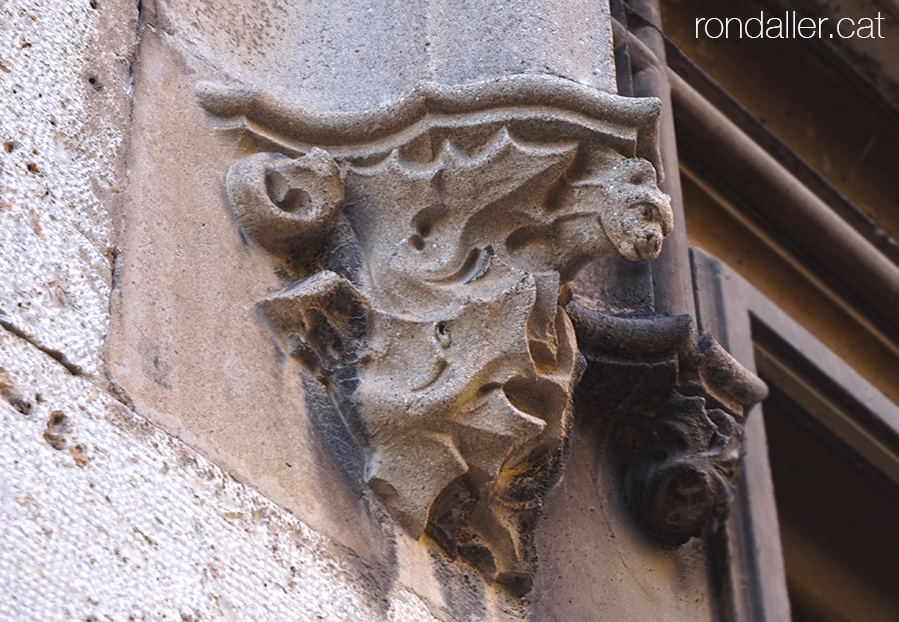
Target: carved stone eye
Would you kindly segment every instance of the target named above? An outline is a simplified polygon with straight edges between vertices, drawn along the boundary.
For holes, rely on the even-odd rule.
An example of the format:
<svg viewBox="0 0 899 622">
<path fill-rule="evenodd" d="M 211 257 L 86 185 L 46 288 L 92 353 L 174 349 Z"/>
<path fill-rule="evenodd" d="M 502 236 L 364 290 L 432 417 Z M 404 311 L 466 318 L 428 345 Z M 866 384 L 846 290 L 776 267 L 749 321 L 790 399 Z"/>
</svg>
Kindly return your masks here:
<svg viewBox="0 0 899 622">
<path fill-rule="evenodd" d="M 440 343 L 442 347 L 447 348 L 451 345 L 452 340 L 449 328 L 446 323 L 441 321 L 435 325 L 435 333 L 438 343 Z"/>
</svg>

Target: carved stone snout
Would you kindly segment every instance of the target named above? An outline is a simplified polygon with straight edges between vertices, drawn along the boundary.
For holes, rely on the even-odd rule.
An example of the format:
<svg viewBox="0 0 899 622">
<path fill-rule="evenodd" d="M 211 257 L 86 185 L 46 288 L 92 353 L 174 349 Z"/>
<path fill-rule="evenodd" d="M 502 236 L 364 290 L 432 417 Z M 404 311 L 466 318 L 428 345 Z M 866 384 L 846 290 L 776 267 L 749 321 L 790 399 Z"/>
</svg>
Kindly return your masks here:
<svg viewBox="0 0 899 622">
<path fill-rule="evenodd" d="M 661 251 L 663 240 L 672 231 L 673 219 L 669 196 L 659 190 L 656 181 L 657 173 L 651 163 L 641 158 L 624 158 L 617 156 L 604 167 L 559 188 L 554 195 L 554 202 L 558 207 L 552 212 L 555 247 L 554 252 L 568 260 L 567 265 L 558 265 L 560 273 L 570 278 L 589 260 L 616 252 L 631 261 L 655 259 Z M 576 251 L 583 254 L 571 258 Z"/>
<path fill-rule="evenodd" d="M 743 452 L 743 425 L 747 408 L 767 396 L 767 386 L 741 365 L 708 334 L 696 336 L 690 316 L 660 316 L 645 318 L 619 318 L 570 303 L 567 309 L 575 327 L 581 348 L 587 357 L 591 402 L 604 405 L 592 415 L 609 418 L 619 457 L 618 463 L 630 506 L 645 528 L 664 545 L 680 545 L 694 537 L 715 531 L 727 515 L 733 499 L 738 464 Z"/>
<path fill-rule="evenodd" d="M 619 207 L 602 214 L 601 221 L 605 232 L 620 254 L 627 259 L 634 261 L 641 259 L 651 260 L 657 257 L 661 250 L 664 237 L 669 234 L 673 226 L 673 216 L 668 195 L 661 192 L 656 185 L 656 171 L 649 162 L 640 158 L 630 158 L 615 165 L 610 169 L 607 179 L 608 187 L 607 191 Z"/>
</svg>

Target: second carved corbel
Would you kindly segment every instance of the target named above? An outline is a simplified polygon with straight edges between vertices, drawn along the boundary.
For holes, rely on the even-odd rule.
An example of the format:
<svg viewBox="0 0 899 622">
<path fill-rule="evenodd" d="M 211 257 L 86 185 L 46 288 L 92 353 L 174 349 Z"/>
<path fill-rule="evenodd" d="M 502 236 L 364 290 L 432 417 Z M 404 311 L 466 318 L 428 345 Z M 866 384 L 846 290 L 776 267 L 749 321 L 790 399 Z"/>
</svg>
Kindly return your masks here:
<svg viewBox="0 0 899 622">
<path fill-rule="evenodd" d="M 584 389 L 595 407 L 583 406 L 584 416 L 607 418 L 616 450 L 618 469 L 629 504 L 640 523 L 663 545 L 675 546 L 715 531 L 728 514 L 734 495 L 739 462 L 744 452 L 744 423 L 749 408 L 768 394 L 766 385 L 725 351 L 710 334 L 696 335 L 690 316 L 617 317 L 570 303 L 567 308 L 578 336 L 579 346 L 589 362 Z"/>
</svg>

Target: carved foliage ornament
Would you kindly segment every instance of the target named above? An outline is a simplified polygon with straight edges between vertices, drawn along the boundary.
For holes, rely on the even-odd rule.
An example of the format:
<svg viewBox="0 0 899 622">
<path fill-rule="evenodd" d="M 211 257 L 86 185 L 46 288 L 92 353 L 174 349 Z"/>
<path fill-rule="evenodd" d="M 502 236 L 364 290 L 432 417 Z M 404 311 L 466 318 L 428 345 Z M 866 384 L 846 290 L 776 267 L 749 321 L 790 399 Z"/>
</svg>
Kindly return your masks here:
<svg viewBox="0 0 899 622">
<path fill-rule="evenodd" d="M 580 396 L 585 413 L 608 420 L 617 449 L 619 466 L 628 500 L 638 519 L 659 542 L 674 547 L 694 537 L 713 533 L 727 516 L 734 494 L 738 463 L 744 452 L 744 425 L 747 409 L 767 395 L 767 385 L 732 358 L 709 334 L 696 336 L 690 315 L 629 318 L 612 316 L 571 303 L 566 307 L 577 332 L 579 344 L 589 363 Z"/>
<path fill-rule="evenodd" d="M 348 430 L 365 452 L 365 482 L 393 518 L 415 539 L 426 533 L 452 557 L 461 557 L 515 594 L 528 591 L 535 562 L 532 534 L 544 494 L 559 477 L 567 448 L 573 387 L 583 368 L 572 324 L 565 310 L 567 284 L 588 261 L 617 252 L 630 260 L 655 258 L 672 224 L 668 198 L 657 189 L 657 100 L 617 97 L 549 76 L 520 76 L 451 88 L 426 82 L 393 108 L 374 113 L 309 114 L 244 86 L 198 85 L 202 107 L 219 119 L 221 129 L 247 133 L 269 149 L 234 164 L 225 175 L 230 206 L 247 235 L 289 265 L 297 279 L 258 304 L 265 315 L 288 342 L 290 351 L 326 386 Z"/>
</svg>

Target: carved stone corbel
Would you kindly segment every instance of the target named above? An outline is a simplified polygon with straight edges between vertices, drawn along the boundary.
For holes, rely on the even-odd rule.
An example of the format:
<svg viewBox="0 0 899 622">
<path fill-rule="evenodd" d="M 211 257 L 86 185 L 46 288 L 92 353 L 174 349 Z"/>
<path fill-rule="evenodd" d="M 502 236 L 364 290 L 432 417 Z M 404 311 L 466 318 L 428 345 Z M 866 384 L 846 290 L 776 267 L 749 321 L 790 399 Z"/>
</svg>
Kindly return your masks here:
<svg viewBox="0 0 899 622">
<path fill-rule="evenodd" d="M 696 336 L 691 316 L 615 317 L 571 303 L 567 308 L 576 331 L 580 347 L 588 361 L 588 403 L 600 405 L 594 408 L 584 407 L 591 415 L 610 418 L 626 494 L 635 515 L 654 537 L 666 545 L 677 546 L 694 537 L 714 532 L 726 517 L 733 498 L 738 461 L 744 452 L 743 427 L 747 410 L 767 395 L 767 386 L 732 357 L 708 334 Z"/>
<path fill-rule="evenodd" d="M 617 253 L 630 260 L 655 258 L 672 226 L 668 197 L 658 190 L 657 100 L 616 97 L 552 76 L 529 75 L 453 87 L 426 83 L 390 109 L 369 113 L 310 114 L 247 87 L 203 83 L 197 87 L 200 102 L 224 130 L 247 136 L 266 149 L 233 165 L 225 176 L 228 201 L 246 235 L 285 263 L 294 282 L 259 303 L 262 313 L 285 339 L 287 349 L 327 388 L 348 430 L 365 452 L 365 483 L 392 516 L 414 539 L 427 534 L 452 557 L 460 557 L 516 595 L 529 591 L 536 558 L 532 534 L 546 492 L 561 474 L 571 422 L 571 394 L 583 367 L 571 321 L 564 311 L 567 287 L 580 268 L 597 257 Z"/>
</svg>

